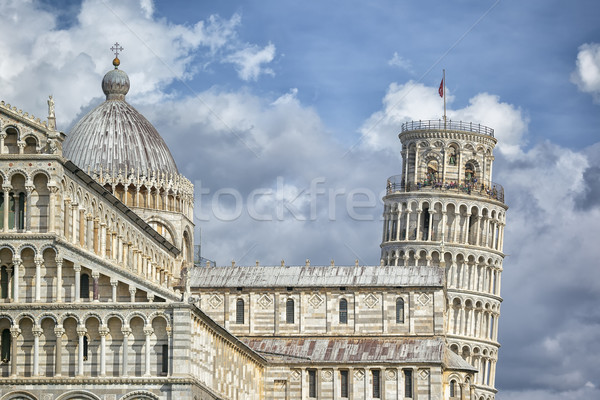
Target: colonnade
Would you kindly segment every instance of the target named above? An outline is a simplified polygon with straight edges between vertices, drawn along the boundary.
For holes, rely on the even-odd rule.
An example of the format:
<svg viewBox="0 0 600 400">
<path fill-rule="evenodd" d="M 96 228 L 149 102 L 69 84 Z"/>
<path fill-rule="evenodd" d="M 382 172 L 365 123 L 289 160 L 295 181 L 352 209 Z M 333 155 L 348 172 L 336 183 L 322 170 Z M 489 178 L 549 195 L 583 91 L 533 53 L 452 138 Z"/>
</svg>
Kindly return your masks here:
<svg viewBox="0 0 600 400">
<path fill-rule="evenodd" d="M 129 207 L 147 208 L 162 211 L 179 212 L 191 219 L 193 212 L 193 184 L 182 175 L 168 176 L 159 171 L 121 171 L 95 170 L 89 174 L 122 202 Z"/>
<path fill-rule="evenodd" d="M 70 343 L 62 324 L 56 324 L 53 330 L 55 344 L 49 355 L 45 353 L 47 361 L 48 356 L 53 356 L 53 364 L 49 366 L 46 360 L 43 373 L 40 364 L 41 359 L 40 338 L 47 334 L 41 326 L 34 323 L 31 329 L 33 343 L 31 363 L 27 363 L 24 359 L 31 356 L 19 350 L 19 345 L 23 346 L 25 338 L 21 339 L 22 330 L 18 323 L 9 327 L 11 338 L 9 360 L 3 360 L 9 364 L 8 377 L 26 377 L 49 376 L 48 370 L 52 371 L 51 376 L 60 377 L 66 372 L 68 376 L 107 376 L 107 337 L 111 337 L 111 348 L 115 346 L 115 331 L 105 324 L 99 325 L 98 332 L 100 338 L 99 349 L 99 360 L 93 361 L 98 363 L 94 368 L 90 367 L 88 326 L 80 323 L 76 325 L 77 343 Z M 145 338 L 143 346 L 144 361 L 141 375 L 148 377 L 154 375 L 168 376 L 172 373 L 172 362 L 168 361 L 172 358 L 171 350 L 173 346 L 172 330 L 169 326 L 165 329 L 167 337 L 166 343 L 163 345 L 162 354 L 153 353 L 152 342 L 155 330 L 150 322 L 143 326 L 143 334 Z M 121 377 L 131 376 L 131 367 L 136 366 L 131 361 L 133 354 L 133 342 L 129 340 L 133 332 L 130 325 L 124 323 L 119 330 L 123 340 L 116 346 L 122 350 L 118 372 Z M 65 349 L 70 346 L 75 346 L 77 351 L 74 373 L 70 373 L 70 367 L 65 371 Z M 167 360 L 160 360 L 163 367 L 153 371 L 150 361 L 159 359 L 166 356 Z M 114 369 L 110 375 L 115 376 Z M 134 371 L 133 376 L 137 376 Z"/>
<path fill-rule="evenodd" d="M 109 276 L 111 289 L 109 298 L 107 293 L 101 293 L 99 282 L 101 275 L 99 271 L 85 267 L 89 270 L 88 277 L 92 277 L 91 286 L 91 298 L 87 295 L 90 291 L 82 290 L 82 264 L 72 263 L 72 273 L 65 274 L 64 259 L 59 257 L 55 257 L 56 278 L 50 291 L 44 291 L 53 294 L 42 299 L 42 291 L 47 288 L 42 285 L 43 269 L 45 269 L 44 258 L 38 255 L 34 259 L 35 269 L 33 277 L 33 297 L 30 302 L 39 303 L 60 303 L 64 302 L 79 303 L 85 300 L 94 302 L 107 301 L 115 302 L 124 300 L 118 298 L 119 279 Z M 6 293 L 4 298 L 13 303 L 28 302 L 26 297 L 21 294 L 24 287 L 22 280 L 25 274 L 25 269 L 21 257 L 13 257 L 12 262 L 1 267 L 6 269 L 6 275 L 3 274 L 2 279 L 8 279 L 8 282 L 1 283 L 13 289 Z M 71 295 L 64 299 L 64 282 L 65 275 L 74 276 Z M 136 293 L 138 289 L 134 286 L 129 285 L 129 302 L 136 302 Z M 147 292 L 146 298 L 148 302 L 154 301 L 155 295 Z"/>
<path fill-rule="evenodd" d="M 462 303 L 460 304 L 452 304 L 447 317 L 447 325 L 449 329 L 449 333 L 462 336 L 466 336 L 491 341 L 497 341 L 498 330 L 498 326 L 497 322 L 499 315 L 496 311 L 487 308 L 466 306 Z"/>
<path fill-rule="evenodd" d="M 462 244 L 484 247 L 499 251 L 503 249 L 504 230 L 505 224 L 503 220 L 495 216 L 484 215 L 469 213 L 464 210 L 460 212 L 450 212 L 428 208 L 423 208 L 423 204 L 418 205 L 413 201 L 409 206 L 396 204 L 386 204 L 384 212 L 384 228 L 382 242 L 405 241 L 428 241 L 439 242 L 443 240 L 445 243 Z"/>
<path fill-rule="evenodd" d="M 158 257 L 153 255 L 149 249 L 140 247 L 121 233 L 115 224 L 110 224 L 98 217 L 86 212 L 85 208 L 80 208 L 79 204 L 73 202 L 67 197 L 64 201 L 63 216 L 64 225 L 63 232 L 66 239 L 74 245 L 82 247 L 104 258 L 111 260 L 120 265 L 129 269 L 158 284 L 168 287 L 172 284 L 174 277 L 173 272 L 175 259 L 162 255 Z"/>
</svg>

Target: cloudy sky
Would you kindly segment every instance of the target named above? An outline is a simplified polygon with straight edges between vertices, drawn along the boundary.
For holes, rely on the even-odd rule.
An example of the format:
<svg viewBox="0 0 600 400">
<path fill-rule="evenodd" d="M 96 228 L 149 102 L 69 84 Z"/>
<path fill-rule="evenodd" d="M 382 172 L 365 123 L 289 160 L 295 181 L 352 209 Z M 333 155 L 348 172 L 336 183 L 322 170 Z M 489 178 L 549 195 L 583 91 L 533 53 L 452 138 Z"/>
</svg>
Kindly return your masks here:
<svg viewBox="0 0 600 400">
<path fill-rule="evenodd" d="M 497 140 L 494 181 L 504 186 L 509 209 L 506 233 L 500 332 L 501 349 L 497 375 L 498 399 L 600 399 L 600 248 L 600 3 L 596 1 L 391 1 L 331 1 L 309 2 L 264 0 L 259 2 L 109 1 L 0 1 L 0 98 L 34 115 L 46 115 L 47 95 L 54 94 L 59 128 L 66 132 L 80 117 L 103 100 L 100 79 L 112 66 L 111 44 L 122 43 L 121 68 L 129 74 L 132 87 L 127 99 L 155 125 L 170 147 L 181 172 L 196 184 L 196 244 L 202 243 L 202 255 L 221 264 L 236 263 L 303 264 L 308 257 L 313 264 L 354 264 L 378 264 L 381 233 L 381 198 L 387 177 L 401 172 L 398 134 L 402 121 L 441 118 L 443 106 L 436 89 L 446 68 L 449 118 L 485 124 L 495 129 Z"/>
</svg>

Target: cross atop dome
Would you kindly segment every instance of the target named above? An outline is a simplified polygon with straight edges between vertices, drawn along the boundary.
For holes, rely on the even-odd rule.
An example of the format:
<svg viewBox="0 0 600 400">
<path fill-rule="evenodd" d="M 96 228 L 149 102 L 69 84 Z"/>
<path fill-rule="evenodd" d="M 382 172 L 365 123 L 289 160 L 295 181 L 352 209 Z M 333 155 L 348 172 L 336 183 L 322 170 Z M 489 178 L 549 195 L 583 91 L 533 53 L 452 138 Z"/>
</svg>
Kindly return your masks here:
<svg viewBox="0 0 600 400">
<path fill-rule="evenodd" d="M 118 57 L 120 51 L 121 52 L 125 49 L 117 42 L 109 49 L 115 53 L 115 58 L 113 61 L 113 65 L 115 66 L 115 70 L 120 65 L 120 61 Z"/>
</svg>

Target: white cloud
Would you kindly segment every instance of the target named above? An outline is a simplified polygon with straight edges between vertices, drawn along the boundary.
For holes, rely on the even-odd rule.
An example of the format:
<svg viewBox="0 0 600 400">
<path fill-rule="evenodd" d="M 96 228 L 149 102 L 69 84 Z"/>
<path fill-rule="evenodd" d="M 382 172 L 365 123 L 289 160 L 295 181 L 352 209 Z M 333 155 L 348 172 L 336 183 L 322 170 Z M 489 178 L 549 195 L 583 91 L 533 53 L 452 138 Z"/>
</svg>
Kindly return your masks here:
<svg viewBox="0 0 600 400">
<path fill-rule="evenodd" d="M 592 94 L 595 102 L 600 104 L 600 43 L 588 43 L 580 46 L 576 62 L 576 69 L 571 76 L 571 81 L 577 85 L 580 91 Z"/>
<path fill-rule="evenodd" d="M 411 72 L 412 68 L 412 66 L 410 60 L 405 59 L 396 52 L 394 52 L 393 57 L 388 61 L 388 65 L 402 69 L 407 70 L 405 71 Z"/>
<path fill-rule="evenodd" d="M 363 125 L 361 129 L 362 138 L 364 145 L 373 150 L 381 150 L 386 149 L 397 152 L 399 128 L 403 122 L 434 119 L 439 120 L 443 115 L 443 101 L 439 96 L 437 88 L 410 81 L 402 85 L 394 83 L 390 85 L 383 101 L 383 109 L 373 114 Z M 480 93 L 471 98 L 467 107 L 455 110 L 447 106 L 447 115 L 450 120 L 480 123 L 494 129 L 495 136 L 499 141 L 496 149 L 508 157 L 515 158 L 521 154 L 521 148 L 525 143 L 524 138 L 527 131 L 528 120 L 519 109 L 512 105 L 500 101 L 499 97 L 485 93 Z M 447 94 L 447 105 L 451 105 L 454 99 L 451 94 Z"/>
<path fill-rule="evenodd" d="M 487 93 L 480 93 L 469 99 L 469 105 L 465 108 L 452 111 L 448 111 L 449 118 L 453 120 L 466 121 L 474 123 L 478 123 L 493 128 L 495 137 L 499 140 L 496 149 L 508 158 L 515 159 L 522 155 L 522 149 L 526 143 L 524 139 L 527 132 L 528 118 L 524 116 L 522 111 L 513 105 L 501 102 L 499 96 L 491 95 Z"/>
<path fill-rule="evenodd" d="M 256 45 L 250 45 L 227 56 L 224 61 L 236 65 L 239 77 L 244 80 L 257 80 L 260 75 L 263 74 L 273 75 L 274 73 L 272 69 L 264 67 L 263 64 L 269 63 L 274 59 L 275 53 L 275 46 L 270 42 L 265 48 L 261 48 Z"/>
</svg>

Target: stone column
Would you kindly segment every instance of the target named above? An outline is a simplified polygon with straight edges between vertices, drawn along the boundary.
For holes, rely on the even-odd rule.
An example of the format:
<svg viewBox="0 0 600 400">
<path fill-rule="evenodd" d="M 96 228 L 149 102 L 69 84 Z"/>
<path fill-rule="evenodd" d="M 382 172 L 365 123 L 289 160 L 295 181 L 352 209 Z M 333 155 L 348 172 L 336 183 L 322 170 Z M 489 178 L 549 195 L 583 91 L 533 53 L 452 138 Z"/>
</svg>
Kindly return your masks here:
<svg viewBox="0 0 600 400">
<path fill-rule="evenodd" d="M 154 294 L 150 293 L 147 294 L 147 299 L 149 303 L 152 303 L 154 299 L 155 295 L 154 297 Z"/>
<path fill-rule="evenodd" d="M 76 330 L 78 335 L 78 366 L 76 376 L 84 376 L 84 339 L 86 332 L 87 334 L 87 330 L 84 325 L 79 325 Z"/>
<path fill-rule="evenodd" d="M 4 232 L 8 232 L 9 228 L 9 215 L 10 201 L 9 196 L 12 189 L 12 185 L 6 185 L 6 184 L 2 186 L 4 194 L 4 199 L 3 220 L 3 230 Z"/>
<path fill-rule="evenodd" d="M 106 337 L 110 332 L 107 326 L 102 325 L 99 329 L 100 339 L 100 376 L 106 376 Z"/>
<path fill-rule="evenodd" d="M 130 302 L 133 303 L 135 302 L 135 296 L 137 289 L 134 287 L 130 286 L 129 288 L 130 298 Z"/>
<path fill-rule="evenodd" d="M 138 254 L 137 256 L 138 251 L 135 247 L 132 251 L 131 264 L 131 268 L 134 272 L 138 272 L 138 267 L 137 269 L 138 261 Z"/>
<path fill-rule="evenodd" d="M 72 203 L 71 206 L 71 216 L 70 214 L 71 222 L 71 226 L 70 239 L 71 243 L 76 244 L 77 244 L 77 227 L 78 211 L 77 213 L 78 208 L 78 204 L 76 203 Z"/>
<path fill-rule="evenodd" d="M 127 377 L 128 375 L 128 359 L 129 351 L 128 338 L 131 333 L 132 333 L 131 329 L 127 326 L 126 326 L 122 328 L 123 339 L 123 343 L 122 372 L 121 376 L 123 377 Z"/>
<path fill-rule="evenodd" d="M 151 325 L 148 325 L 144 327 L 143 331 L 145 335 L 145 371 L 144 376 L 151 376 L 150 362 L 151 350 L 150 345 L 151 347 L 151 336 L 154 332 L 154 331 Z"/>
<path fill-rule="evenodd" d="M 445 242 L 446 238 L 447 213 L 446 211 L 442 211 L 442 221 L 441 238 L 440 240 Z M 443 258 L 443 253 L 442 255 L 442 260 Z"/>
<path fill-rule="evenodd" d="M 102 258 L 106 258 L 106 223 L 102 222 L 101 224 L 100 222 L 100 239 L 99 237 L 100 245 L 100 255 Z"/>
<path fill-rule="evenodd" d="M 93 273 L 92 271 L 93 285 L 93 301 L 95 302 L 99 302 L 99 276 L 100 276 L 99 272 L 95 271 Z"/>
<path fill-rule="evenodd" d="M 56 214 L 56 196 L 60 187 L 54 186 L 50 186 L 49 184 L 48 188 L 50 192 L 49 195 L 49 201 L 48 224 L 48 232 L 54 233 L 56 231 L 55 227 L 56 219 L 55 212 Z"/>
<path fill-rule="evenodd" d="M 168 357 L 168 373 L 167 371 L 168 376 L 172 376 L 173 374 L 173 335 L 172 328 L 170 325 L 166 327 L 166 331 L 168 338 L 168 353 L 167 355 L 163 355 L 163 357 Z"/>
<path fill-rule="evenodd" d="M 93 250 L 95 254 L 99 254 L 100 250 L 100 242 L 101 240 L 99 236 L 100 225 L 99 222 L 99 218 L 94 218 L 93 221 Z"/>
<path fill-rule="evenodd" d="M 75 272 L 75 285 L 74 302 L 79 303 L 77 302 L 81 302 L 81 284 L 80 286 L 81 280 L 81 265 L 74 264 L 73 268 Z"/>
<path fill-rule="evenodd" d="M 39 339 L 43 332 L 42 328 L 38 326 L 34 326 L 32 330 L 32 331 L 34 338 L 34 345 L 33 352 L 34 350 L 33 359 L 33 375 L 34 377 L 39 376 Z"/>
<path fill-rule="evenodd" d="M 36 266 L 35 275 L 35 302 L 41 302 L 41 267 L 43 262 L 43 258 L 39 257 L 34 258 L 35 268 Z"/>
<path fill-rule="evenodd" d="M 384 218 L 383 229 L 382 242 L 388 241 L 387 240 L 387 214 L 385 210 L 388 208 L 385 205 L 384 207 Z"/>
<path fill-rule="evenodd" d="M 24 154 L 24 149 L 26 145 L 27 144 L 23 141 L 19 141 L 21 140 L 17 141 L 17 145 L 19 149 L 19 154 Z"/>
<path fill-rule="evenodd" d="M 118 251 L 117 233 L 118 232 L 115 231 L 111 232 L 111 259 L 118 261 L 118 256 L 119 258 Z"/>
<path fill-rule="evenodd" d="M 87 214 L 86 217 L 86 248 L 91 251 L 95 251 L 94 244 L 94 222 L 92 214 Z"/>
<path fill-rule="evenodd" d="M 458 233 L 460 230 L 460 218 L 461 214 L 459 212 L 455 212 L 454 215 L 454 220 L 452 225 L 453 237 L 452 241 L 455 243 L 457 242 L 457 237 Z"/>
<path fill-rule="evenodd" d="M 112 302 L 117 302 L 117 294 L 118 280 L 114 279 L 111 278 L 110 282 L 112 289 L 112 296 L 111 298 Z"/>
<path fill-rule="evenodd" d="M 63 222 L 64 223 L 63 232 L 65 239 L 68 240 L 69 236 L 69 225 L 70 227 L 69 220 L 69 215 L 71 208 L 71 199 L 67 198 L 64 201 Z"/>
<path fill-rule="evenodd" d="M 422 240 L 420 236 L 420 226 L 422 210 L 418 210 L 417 213 L 417 218 L 416 233 L 415 240 L 418 241 Z"/>
<path fill-rule="evenodd" d="M 428 211 L 429 216 L 428 231 L 427 241 L 431 241 L 432 239 L 432 235 L 433 219 L 434 213 L 430 211 Z"/>
<path fill-rule="evenodd" d="M 18 337 L 21 333 L 20 327 L 16 326 L 10 327 L 11 339 L 11 377 L 17 377 L 17 366 L 18 350 L 17 341 Z"/>
<path fill-rule="evenodd" d="M 122 235 L 117 235 L 116 246 L 116 252 L 115 259 L 116 259 L 118 263 L 123 263 L 124 259 L 123 254 L 123 239 Z"/>
<path fill-rule="evenodd" d="M 62 269 L 63 259 L 59 258 L 56 258 L 55 261 L 56 261 L 57 273 L 56 280 L 57 278 L 56 287 L 56 302 L 60 303 L 63 299 L 62 298 Z"/>
<path fill-rule="evenodd" d="M 78 212 L 79 229 L 78 234 L 78 240 L 76 240 L 82 248 L 86 246 L 87 231 L 85 210 L 83 209 L 79 209 Z"/>
<path fill-rule="evenodd" d="M 414 174 L 414 183 L 415 187 L 417 186 L 418 178 L 418 152 L 419 154 L 418 142 L 415 147 L 415 155 Z"/>
<path fill-rule="evenodd" d="M 22 262 L 20 258 L 13 258 L 13 302 L 18 304 L 19 300 L 19 281 L 20 267 Z"/>
<path fill-rule="evenodd" d="M 31 232 L 31 194 L 35 187 L 33 186 L 32 182 L 27 182 L 25 187 L 26 191 L 25 212 L 25 232 Z"/>
<path fill-rule="evenodd" d="M 4 142 L 7 135 L 7 133 L 6 132 L 2 132 L 1 134 L 0 132 L 0 154 L 4 154 Z"/>
<path fill-rule="evenodd" d="M 480 244 L 481 228 L 480 226 L 481 224 L 481 219 L 482 217 L 478 215 L 476 219 L 476 239 L 474 244 L 477 246 L 481 245 Z"/>
<path fill-rule="evenodd" d="M 62 338 L 65 333 L 65 329 L 61 325 L 57 325 L 54 329 L 54 332 L 56 336 L 55 362 L 55 376 L 62 376 Z"/>
</svg>

